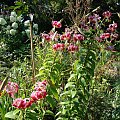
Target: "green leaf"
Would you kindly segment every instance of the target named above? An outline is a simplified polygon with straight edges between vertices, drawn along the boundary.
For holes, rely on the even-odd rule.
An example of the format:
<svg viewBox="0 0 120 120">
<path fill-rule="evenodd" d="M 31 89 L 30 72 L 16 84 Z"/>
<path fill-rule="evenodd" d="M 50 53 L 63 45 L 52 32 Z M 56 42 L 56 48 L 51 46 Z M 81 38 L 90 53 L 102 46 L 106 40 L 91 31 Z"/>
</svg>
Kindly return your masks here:
<svg viewBox="0 0 120 120">
<path fill-rule="evenodd" d="M 61 111 L 60 111 L 55 115 L 55 118 L 57 118 L 57 116 L 60 116 L 61 115 Z M 57 120 L 57 119 L 56 119 Z"/>
<path fill-rule="evenodd" d="M 75 87 L 74 82 L 69 82 L 65 85 L 65 89 L 69 88 L 70 87 L 74 87 L 74 85 Z"/>
<path fill-rule="evenodd" d="M 65 101 L 67 102 L 61 102 L 58 104 L 62 105 L 65 105 L 70 104 L 70 101 Z"/>
<path fill-rule="evenodd" d="M 88 73 L 89 74 L 93 77 L 94 75 L 94 70 L 92 68 L 88 67 L 86 67 L 86 70 Z"/>
<path fill-rule="evenodd" d="M 81 77 L 81 82 L 85 88 L 86 85 L 86 81 L 84 77 Z"/>
<path fill-rule="evenodd" d="M 89 63 L 88 63 L 91 68 L 94 69 L 95 69 L 95 62 L 93 60 L 89 60 Z"/>
<path fill-rule="evenodd" d="M 87 98 L 86 97 L 82 92 L 83 91 L 79 91 L 78 94 L 80 96 L 80 100 L 86 102 L 87 102 Z"/>
<path fill-rule="evenodd" d="M 9 9 L 14 9 L 14 6 L 10 6 Z"/>
<path fill-rule="evenodd" d="M 21 6 L 17 6 L 13 8 L 15 9 L 14 10 L 20 9 Z"/>
<path fill-rule="evenodd" d="M 32 110 L 27 111 L 27 112 L 26 116 L 27 114 L 26 118 L 29 118 L 31 120 L 35 119 L 33 120 L 38 120 L 38 118 L 39 114 Z"/>
<path fill-rule="evenodd" d="M 66 114 L 67 110 L 63 108 L 62 113 L 64 116 Z"/>
<path fill-rule="evenodd" d="M 71 90 L 72 98 L 74 98 L 77 92 L 76 91 L 72 91 Z"/>
<path fill-rule="evenodd" d="M 62 119 L 64 118 L 60 117 L 55 120 L 64 120 Z"/>
<path fill-rule="evenodd" d="M 71 74 L 69 79 L 67 80 L 70 81 L 76 77 L 76 74 Z"/>
<path fill-rule="evenodd" d="M 49 103 L 51 106 L 52 107 L 56 106 L 56 103 L 54 99 L 49 95 L 47 95 L 46 98 Z"/>
<path fill-rule="evenodd" d="M 5 114 L 6 119 L 7 118 L 16 119 L 17 117 L 18 116 L 14 114 L 14 111 L 12 111 Z"/>
<path fill-rule="evenodd" d="M 55 116 L 53 112 L 49 110 L 46 110 L 45 113 L 45 115 L 48 115 Z"/>
<path fill-rule="evenodd" d="M 58 94 L 58 93 L 55 86 L 51 86 L 50 89 L 54 96 L 57 101 L 59 99 Z"/>
<path fill-rule="evenodd" d="M 13 111 L 14 116 L 15 115 L 21 111 L 18 109 L 17 109 Z"/>
<path fill-rule="evenodd" d="M 19 5 L 17 6 L 23 5 L 23 2 L 16 2 L 15 5 Z"/>
<path fill-rule="evenodd" d="M 60 94 L 60 98 L 61 97 L 65 95 L 67 96 L 70 95 L 70 90 L 68 91 L 66 91 Z"/>
<path fill-rule="evenodd" d="M 54 71 L 50 72 L 50 77 L 53 84 L 57 83 L 56 82 L 56 79 L 58 82 L 59 78 L 57 71 L 53 70 Z"/>
<path fill-rule="evenodd" d="M 91 50 L 89 51 L 89 55 L 91 55 L 93 60 L 96 60 L 96 55 L 95 51 Z"/>
</svg>

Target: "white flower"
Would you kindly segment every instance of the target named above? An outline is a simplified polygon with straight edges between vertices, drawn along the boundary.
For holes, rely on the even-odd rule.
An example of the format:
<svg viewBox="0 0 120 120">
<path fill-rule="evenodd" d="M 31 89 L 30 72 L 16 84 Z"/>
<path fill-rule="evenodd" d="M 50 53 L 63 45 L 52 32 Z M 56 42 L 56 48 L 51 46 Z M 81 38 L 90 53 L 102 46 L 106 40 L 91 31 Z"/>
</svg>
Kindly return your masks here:
<svg viewBox="0 0 120 120">
<path fill-rule="evenodd" d="M 5 42 L 1 42 L 0 44 L 0 48 L 3 48 L 7 45 L 3 43 Z"/>
<path fill-rule="evenodd" d="M 11 30 L 9 29 L 11 28 L 9 24 L 6 28 L 6 30 Z"/>
<path fill-rule="evenodd" d="M 17 19 L 20 23 L 22 20 L 22 16 L 21 15 L 17 17 Z"/>
<path fill-rule="evenodd" d="M 29 26 L 30 24 L 30 20 L 28 20 L 24 22 L 25 27 L 26 26 Z"/>
<path fill-rule="evenodd" d="M 15 22 L 16 21 L 16 17 L 12 16 L 10 16 L 10 20 L 11 22 Z"/>
<path fill-rule="evenodd" d="M 4 18 L 0 18 L 0 24 L 3 25 L 7 24 L 6 20 Z"/>
<path fill-rule="evenodd" d="M 10 34 L 10 31 L 8 30 L 7 29 L 6 34 Z"/>
<path fill-rule="evenodd" d="M 28 37 L 30 36 L 30 30 L 28 29 L 26 30 L 25 31 Z"/>
<path fill-rule="evenodd" d="M 12 26 L 15 30 L 16 29 L 18 28 L 18 25 L 15 21 L 13 24 L 12 22 Z"/>
<path fill-rule="evenodd" d="M 25 33 L 25 31 L 22 31 L 23 36 Z"/>
<path fill-rule="evenodd" d="M 34 31 L 34 34 L 37 34 L 38 32 L 39 31 Z"/>
<path fill-rule="evenodd" d="M 11 12 L 11 16 L 17 17 L 15 16 L 17 16 L 16 12 L 12 11 L 14 12 Z"/>
<path fill-rule="evenodd" d="M 17 30 L 11 29 L 10 32 L 11 35 L 15 35 L 16 31 Z"/>
<path fill-rule="evenodd" d="M 37 30 L 38 28 L 38 24 L 34 24 L 33 27 L 34 28 Z"/>
</svg>

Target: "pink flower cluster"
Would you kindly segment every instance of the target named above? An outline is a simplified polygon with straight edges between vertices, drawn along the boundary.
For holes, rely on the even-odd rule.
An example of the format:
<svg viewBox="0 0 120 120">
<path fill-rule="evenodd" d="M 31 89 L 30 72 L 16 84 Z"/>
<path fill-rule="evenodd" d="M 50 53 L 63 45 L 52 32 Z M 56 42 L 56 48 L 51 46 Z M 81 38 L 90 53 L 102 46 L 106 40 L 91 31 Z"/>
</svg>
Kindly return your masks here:
<svg viewBox="0 0 120 120">
<path fill-rule="evenodd" d="M 77 28 L 78 27 L 72 27 L 70 28 L 65 28 L 65 32 L 62 34 L 58 34 L 58 32 L 53 29 L 47 34 L 42 34 L 42 38 L 47 41 L 53 41 L 49 43 L 52 45 L 53 50 L 58 51 L 60 51 L 67 50 L 67 51 L 72 53 L 78 51 L 79 49 L 79 43 L 84 43 L 85 37 Z M 97 31 L 103 27 L 101 24 L 101 17 L 97 14 L 93 13 L 93 14 L 86 19 L 87 18 L 82 18 L 81 20 L 81 24 L 79 25 L 80 29 L 81 30 L 86 33 L 87 30 L 88 34 L 90 30 L 93 29 L 94 29 L 93 33 Z M 109 24 L 109 26 L 104 33 L 100 34 L 99 36 L 95 36 L 94 39 L 95 39 L 99 42 L 101 42 L 107 39 L 108 42 L 112 42 L 112 41 L 117 39 L 118 38 L 118 34 L 116 34 L 117 23 L 112 23 L 114 24 Z M 52 21 L 52 26 L 55 28 L 61 28 L 62 26 L 61 21 Z M 102 13 L 103 17 L 109 19 L 111 17 L 112 13 L 110 11 L 106 11 Z M 106 21 L 104 20 L 104 18 L 102 22 Z M 87 34 L 86 35 L 87 37 Z"/>
<path fill-rule="evenodd" d="M 107 28 L 107 32 L 104 33 L 99 36 L 101 37 L 96 37 L 99 43 L 100 42 L 101 42 L 105 39 L 106 39 L 110 38 L 110 42 L 111 42 L 116 39 L 118 38 L 118 34 L 115 33 L 115 29 L 116 30 L 118 26 L 117 23 L 112 23 L 114 24 L 109 24 L 109 27 Z M 110 18 L 112 14 L 111 12 L 107 11 L 103 13 L 104 18 Z"/>
<path fill-rule="evenodd" d="M 84 40 L 84 36 L 80 34 L 73 34 L 73 39 L 75 42 L 78 41 L 83 41 Z"/>
<path fill-rule="evenodd" d="M 60 36 L 60 40 L 68 40 L 68 42 L 71 38 L 71 33 L 69 32 L 68 32 L 64 33 L 64 34 Z"/>
<path fill-rule="evenodd" d="M 111 32 L 114 32 L 115 31 L 117 27 L 117 23 L 112 23 L 114 24 L 110 24 L 108 29 L 107 30 Z"/>
<path fill-rule="evenodd" d="M 6 86 L 5 87 L 5 91 L 13 98 L 14 98 L 14 94 L 18 92 L 18 88 L 19 88 L 17 83 L 13 82 L 8 82 Z"/>
<path fill-rule="evenodd" d="M 73 37 L 70 32 L 65 32 L 64 34 L 60 36 L 60 40 L 63 40 L 61 41 L 66 40 L 67 40 L 67 44 L 68 42 L 67 46 L 65 43 L 57 43 L 53 45 L 53 49 L 56 51 L 61 51 L 65 49 L 65 47 L 68 51 L 74 53 L 72 52 L 78 51 L 78 46 L 72 44 L 69 42 L 73 42 L 74 44 L 78 41 L 83 41 L 84 40 L 84 36 L 80 34 L 75 34 L 77 33 L 73 34 Z"/>
<path fill-rule="evenodd" d="M 34 87 L 35 91 L 32 92 L 31 97 L 34 102 L 38 101 L 37 100 L 45 98 L 47 94 L 46 90 L 46 86 L 47 84 L 46 80 L 42 82 L 37 82 L 35 85 L 35 89 Z"/>
<path fill-rule="evenodd" d="M 64 50 L 65 45 L 62 43 L 58 43 L 53 45 L 53 49 L 57 51 L 61 51 Z"/>
<path fill-rule="evenodd" d="M 56 51 L 61 51 L 65 49 L 65 45 L 62 43 L 58 43 L 53 45 L 53 49 Z M 67 50 L 72 53 L 74 53 L 74 52 L 79 50 L 77 45 L 75 45 L 71 44 L 67 46 Z"/>
<path fill-rule="evenodd" d="M 41 82 L 37 82 L 35 85 L 34 90 L 36 90 L 32 92 L 30 98 L 21 99 L 23 98 L 18 98 L 14 100 L 12 105 L 17 108 L 22 109 L 28 108 L 29 107 L 35 102 L 40 99 L 41 99 L 45 98 L 47 94 L 46 89 L 47 81 L 45 80 Z"/>
<path fill-rule="evenodd" d="M 105 11 L 105 13 L 104 11 L 102 15 L 105 17 L 103 18 L 110 18 L 112 14 L 110 11 Z"/>
<path fill-rule="evenodd" d="M 104 33 L 100 35 L 101 40 L 102 39 L 106 39 L 110 37 L 110 33 Z"/>
<path fill-rule="evenodd" d="M 42 35 L 42 39 L 48 41 L 46 42 L 55 41 L 59 41 L 60 39 L 61 43 L 60 42 L 56 43 L 54 43 L 52 47 L 54 49 L 52 50 L 59 51 L 63 51 L 65 49 L 69 51 L 69 52 L 73 52 L 78 51 L 78 46 L 76 45 L 76 41 L 77 43 L 84 40 L 85 38 L 82 34 L 78 33 L 76 33 L 72 32 L 69 28 L 66 28 L 64 33 L 60 35 L 61 34 L 56 33 L 58 32 L 56 31 L 57 32 L 51 31 L 47 34 L 43 33 Z M 52 23 L 53 27 L 58 28 L 60 28 L 62 25 L 60 21 L 52 21 Z"/>
<path fill-rule="evenodd" d="M 78 46 L 74 45 L 73 46 L 72 44 L 68 46 L 68 51 L 72 52 L 72 53 L 76 51 L 78 51 Z"/>
<path fill-rule="evenodd" d="M 50 33 L 46 34 L 47 33 L 42 33 L 42 39 L 48 42 L 50 42 L 53 38 L 54 36 L 54 40 L 57 41 L 59 38 L 59 34 L 57 33 L 55 33 L 51 31 Z"/>
<path fill-rule="evenodd" d="M 61 28 L 62 26 L 61 22 L 59 21 L 52 21 L 52 26 L 56 28 Z"/>
<path fill-rule="evenodd" d="M 94 23 L 98 22 L 101 18 L 98 14 L 94 14 L 93 16 L 89 16 L 88 18 L 90 23 Z"/>
<path fill-rule="evenodd" d="M 29 98 L 21 99 L 23 98 L 18 98 L 14 100 L 12 106 L 13 106 L 20 109 L 24 109 L 30 107 L 32 105 L 33 101 Z"/>
<path fill-rule="evenodd" d="M 51 36 L 48 34 L 43 33 L 42 36 L 43 39 L 49 42 L 51 40 Z"/>
<path fill-rule="evenodd" d="M 116 39 L 118 38 L 118 34 L 114 33 L 117 27 L 117 23 L 112 23 L 114 24 L 110 24 L 109 27 L 108 29 L 107 27 L 107 31 L 109 32 L 101 34 L 98 40 L 98 42 L 101 42 L 105 39 L 111 38 L 110 42 L 111 42 Z"/>
</svg>

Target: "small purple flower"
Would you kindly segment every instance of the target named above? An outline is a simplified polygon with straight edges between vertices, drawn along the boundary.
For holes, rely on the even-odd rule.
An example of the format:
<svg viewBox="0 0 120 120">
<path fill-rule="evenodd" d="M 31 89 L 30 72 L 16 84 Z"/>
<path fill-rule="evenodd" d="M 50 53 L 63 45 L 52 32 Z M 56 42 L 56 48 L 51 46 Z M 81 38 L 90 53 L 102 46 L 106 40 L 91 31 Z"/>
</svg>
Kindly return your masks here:
<svg viewBox="0 0 120 120">
<path fill-rule="evenodd" d="M 114 50 L 114 46 L 108 46 L 107 45 L 106 50 L 113 51 Z"/>
</svg>

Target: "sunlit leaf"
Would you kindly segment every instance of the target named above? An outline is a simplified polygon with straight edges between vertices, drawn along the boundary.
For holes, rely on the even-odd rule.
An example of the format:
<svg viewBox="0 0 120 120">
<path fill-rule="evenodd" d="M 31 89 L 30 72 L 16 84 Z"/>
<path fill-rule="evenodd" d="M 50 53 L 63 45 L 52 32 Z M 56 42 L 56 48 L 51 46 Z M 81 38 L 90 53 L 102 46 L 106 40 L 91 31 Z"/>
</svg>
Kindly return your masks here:
<svg viewBox="0 0 120 120">
<path fill-rule="evenodd" d="M 7 118 L 16 119 L 17 117 L 18 116 L 14 114 L 14 111 L 11 111 L 5 114 L 6 119 Z"/>
</svg>

